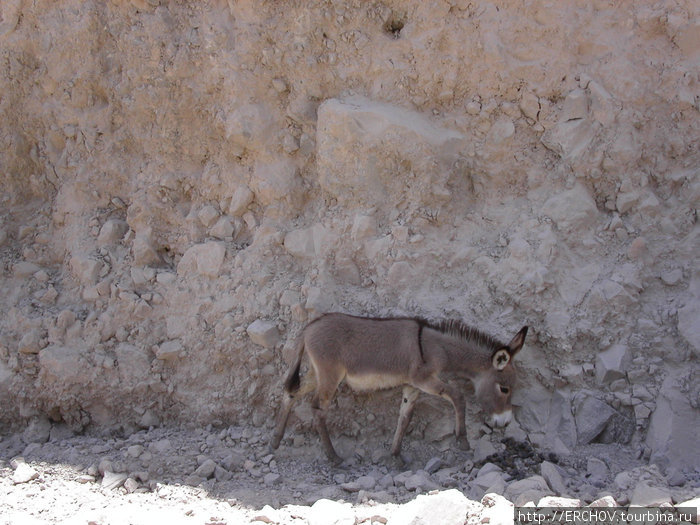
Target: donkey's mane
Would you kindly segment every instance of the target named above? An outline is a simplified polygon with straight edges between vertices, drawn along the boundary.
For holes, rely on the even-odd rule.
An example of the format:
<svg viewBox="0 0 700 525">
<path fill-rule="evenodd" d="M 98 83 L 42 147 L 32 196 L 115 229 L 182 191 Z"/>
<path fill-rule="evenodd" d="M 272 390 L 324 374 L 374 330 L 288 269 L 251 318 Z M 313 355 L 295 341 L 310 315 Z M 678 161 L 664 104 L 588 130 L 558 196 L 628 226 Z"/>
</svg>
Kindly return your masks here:
<svg viewBox="0 0 700 525">
<path fill-rule="evenodd" d="M 491 351 L 495 351 L 508 346 L 489 335 L 456 319 L 448 319 L 435 322 L 421 320 L 425 325 L 446 335 L 464 340 L 464 341 L 480 348 Z"/>
</svg>

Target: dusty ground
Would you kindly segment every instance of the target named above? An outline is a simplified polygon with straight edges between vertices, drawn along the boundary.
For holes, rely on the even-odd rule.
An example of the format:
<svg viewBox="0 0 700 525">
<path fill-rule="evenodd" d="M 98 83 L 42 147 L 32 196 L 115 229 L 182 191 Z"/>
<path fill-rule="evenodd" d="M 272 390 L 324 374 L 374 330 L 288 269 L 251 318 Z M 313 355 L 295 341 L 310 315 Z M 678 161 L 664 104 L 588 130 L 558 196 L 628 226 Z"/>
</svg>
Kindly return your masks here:
<svg viewBox="0 0 700 525">
<path fill-rule="evenodd" d="M 689 480 L 671 490 L 660 489 L 670 483 L 659 471 L 634 457 L 634 451 L 626 447 L 600 445 L 585 447 L 569 458 L 544 455 L 521 443 L 507 440 L 506 453 L 474 461 L 474 452 L 443 451 L 409 438 L 406 443 L 403 463 L 387 459 L 382 444 L 339 438 L 337 447 L 348 460 L 340 467 L 331 466 L 321 455 L 316 437 L 292 432 L 275 454 L 268 453 L 266 430 L 237 427 L 214 429 L 157 428 L 124 436 L 73 435 L 64 428 L 55 425 L 49 442 L 25 445 L 22 434 L 5 436 L 0 444 L 0 523 L 84 523 L 107 524 L 164 522 L 173 523 L 318 523 L 342 519 L 338 508 L 364 523 L 400 523 L 415 508 L 417 495 L 455 489 L 470 497 L 469 523 L 476 523 L 496 507 L 505 517 L 513 513 L 505 497 L 490 507 L 480 504 L 486 490 L 478 487 L 484 471 L 504 469 L 504 493 L 520 505 L 555 493 L 546 485 L 531 492 L 532 486 L 517 488 L 519 482 L 536 479 L 543 459 L 553 460 L 562 475 L 561 496 L 575 499 L 570 505 L 585 505 L 609 495 L 618 503 L 648 504 L 679 503 L 700 496 L 700 479 Z M 600 457 L 609 471 L 597 478 L 586 458 Z M 323 506 L 349 502 L 325 515 Z M 508 469 L 505 458 L 515 458 L 519 470 Z M 504 440 L 502 434 L 492 436 L 494 444 Z"/>
</svg>

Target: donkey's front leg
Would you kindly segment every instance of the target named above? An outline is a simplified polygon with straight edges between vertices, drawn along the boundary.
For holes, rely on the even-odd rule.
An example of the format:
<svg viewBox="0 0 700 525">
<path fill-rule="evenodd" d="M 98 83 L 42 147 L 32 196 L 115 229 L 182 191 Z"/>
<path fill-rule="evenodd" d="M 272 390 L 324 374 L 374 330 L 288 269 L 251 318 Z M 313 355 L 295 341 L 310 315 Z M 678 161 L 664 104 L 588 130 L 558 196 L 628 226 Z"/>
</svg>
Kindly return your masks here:
<svg viewBox="0 0 700 525">
<path fill-rule="evenodd" d="M 465 400 L 461 390 L 449 384 L 442 381 L 436 377 L 431 377 L 415 385 L 427 393 L 440 396 L 450 401 L 453 406 L 455 413 L 455 436 L 459 447 L 466 450 L 470 448 L 466 435 L 465 414 Z"/>
<path fill-rule="evenodd" d="M 393 440 L 391 450 L 391 454 L 395 456 L 399 455 L 401 447 L 401 443 L 411 419 L 417 398 L 420 392 L 417 388 L 406 385 L 403 390 L 402 399 L 397 426 Z"/>
</svg>

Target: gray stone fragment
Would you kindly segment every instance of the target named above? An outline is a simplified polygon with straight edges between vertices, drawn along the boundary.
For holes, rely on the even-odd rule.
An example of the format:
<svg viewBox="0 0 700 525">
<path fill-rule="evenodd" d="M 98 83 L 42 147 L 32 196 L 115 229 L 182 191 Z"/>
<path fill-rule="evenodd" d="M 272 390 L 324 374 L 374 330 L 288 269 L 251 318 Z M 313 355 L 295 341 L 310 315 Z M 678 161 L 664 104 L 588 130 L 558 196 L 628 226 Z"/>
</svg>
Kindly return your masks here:
<svg viewBox="0 0 700 525">
<path fill-rule="evenodd" d="M 277 343 L 279 342 L 280 338 L 276 323 L 269 321 L 259 319 L 248 325 L 247 332 L 252 342 L 266 348 L 274 348 Z"/>
<path fill-rule="evenodd" d="M 567 488 L 561 473 L 556 465 L 547 461 L 543 461 L 540 466 L 541 474 L 551 489 L 559 496 L 563 495 L 567 492 Z"/>
<path fill-rule="evenodd" d="M 588 444 L 602 433 L 609 421 L 616 411 L 606 403 L 592 396 L 586 395 L 575 402 L 575 419 L 579 444 Z"/>
<path fill-rule="evenodd" d="M 195 475 L 202 478 L 207 479 L 211 478 L 214 474 L 217 464 L 212 460 L 207 458 L 194 472 Z"/>
<path fill-rule="evenodd" d="M 424 470 L 430 474 L 433 474 L 442 468 L 444 462 L 438 457 L 432 457 L 426 464 Z"/>
<path fill-rule="evenodd" d="M 659 506 L 663 504 L 672 503 L 671 498 L 671 494 L 665 489 L 650 486 L 646 481 L 640 481 L 635 487 L 630 500 L 630 505 L 635 506 L 641 506 L 645 507 L 650 506 Z"/>
<path fill-rule="evenodd" d="M 282 479 L 281 480 L 281 475 L 277 473 L 268 473 L 263 476 L 263 481 L 266 486 L 270 486 L 280 484 Z"/>
<path fill-rule="evenodd" d="M 31 421 L 23 433 L 22 436 L 25 443 L 46 443 L 49 439 L 52 425 L 48 418 L 41 416 L 36 416 Z"/>
<path fill-rule="evenodd" d="M 103 246 L 113 244 L 121 240 L 129 229 L 128 225 L 125 221 L 116 219 L 110 219 L 103 224 L 97 239 L 98 246 Z"/>
<path fill-rule="evenodd" d="M 630 356 L 626 345 L 617 344 L 604 351 L 599 353 L 596 358 L 595 369 L 597 379 L 599 383 L 606 384 L 618 379 L 624 378 L 630 362 Z"/>
<path fill-rule="evenodd" d="M 109 490 L 118 488 L 123 485 L 128 477 L 126 473 L 117 473 L 106 470 L 104 473 L 103 478 L 101 484 L 102 487 Z"/>
</svg>

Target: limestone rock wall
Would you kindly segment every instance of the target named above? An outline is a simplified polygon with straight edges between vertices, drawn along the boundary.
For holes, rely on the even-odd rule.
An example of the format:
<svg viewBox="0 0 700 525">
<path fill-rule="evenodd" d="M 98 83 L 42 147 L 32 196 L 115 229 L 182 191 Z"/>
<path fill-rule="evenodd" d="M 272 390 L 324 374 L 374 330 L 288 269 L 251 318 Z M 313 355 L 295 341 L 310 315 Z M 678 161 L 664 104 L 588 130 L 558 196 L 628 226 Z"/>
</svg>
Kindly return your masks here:
<svg viewBox="0 0 700 525">
<path fill-rule="evenodd" d="M 330 309 L 370 315 L 401 314 L 461 318 L 505 339 L 526 323 L 532 328 L 519 362 L 524 381 L 516 396 L 518 422 L 509 431 L 562 454 L 588 442 L 629 442 L 660 463 L 697 469 L 698 454 L 700 279 L 697 204 L 700 199 L 699 33 L 697 4 L 690 1 L 488 3 L 453 0 L 434 2 L 308 2 L 12 1 L 0 5 L 0 185 L 0 385 L 3 426 L 49 417 L 76 427 L 144 427 L 171 422 L 269 425 L 295 335 L 307 320 Z M 387 440 L 396 412 L 396 395 L 352 396 L 345 391 L 337 401 L 350 415 L 333 415 L 335 432 Z M 450 433 L 451 415 L 441 400 L 424 400 L 412 434 L 439 441 Z M 484 432 L 474 412 L 469 432 L 472 439 Z M 300 406 L 295 420 L 308 424 L 309 412 Z"/>
</svg>

